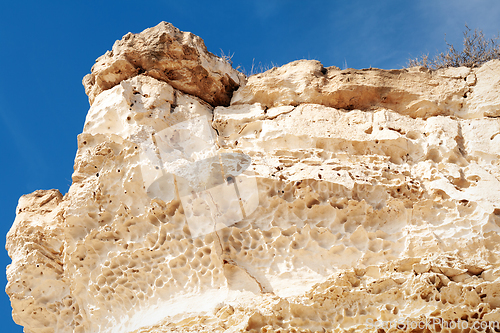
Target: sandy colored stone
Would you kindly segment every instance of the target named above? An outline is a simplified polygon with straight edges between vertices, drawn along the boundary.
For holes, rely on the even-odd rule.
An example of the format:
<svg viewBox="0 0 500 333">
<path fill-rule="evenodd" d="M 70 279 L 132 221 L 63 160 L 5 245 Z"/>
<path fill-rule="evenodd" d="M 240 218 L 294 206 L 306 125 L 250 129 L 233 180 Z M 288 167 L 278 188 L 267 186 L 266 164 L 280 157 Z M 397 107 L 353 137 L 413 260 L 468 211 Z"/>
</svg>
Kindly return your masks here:
<svg viewBox="0 0 500 333">
<path fill-rule="evenodd" d="M 220 105 L 228 105 L 233 92 L 245 79 L 244 75 L 234 70 L 226 60 L 218 57 L 207 51 L 205 44 L 201 38 L 189 32 L 182 32 L 169 23 L 163 22 L 156 26 L 145 30 L 138 34 L 127 33 L 120 41 L 116 41 L 111 50 L 96 60 L 96 64 L 92 68 L 92 72 L 84 77 L 83 83 L 91 105 L 100 93 L 113 87 L 122 81 L 140 74 L 146 75 L 168 83 L 177 89 L 197 97 L 215 106 Z"/>
<path fill-rule="evenodd" d="M 486 321 L 500 321 L 500 164 L 500 120 L 495 115 L 495 92 L 500 69 L 493 61 L 477 69 L 458 68 L 429 72 L 417 68 L 387 71 L 377 69 L 340 71 L 313 61 L 298 61 L 250 78 L 234 95 L 232 105 L 221 106 L 168 81 L 145 72 L 117 78 L 113 85 L 95 95 L 77 144 L 72 187 L 64 197 L 56 190 L 38 191 L 20 198 L 15 222 L 7 236 L 7 249 L 13 261 L 7 270 L 7 292 L 11 299 L 14 320 L 31 333 L 102 332 L 374 332 L 382 324 L 402 320 L 408 325 L 440 321 L 441 327 L 431 325 L 430 332 L 446 332 L 446 325 L 458 322 L 472 327 Z M 219 91 L 219 83 L 213 81 L 207 91 Z M 218 63 L 208 63 L 207 71 L 216 72 Z M 129 54 L 141 60 L 144 54 Z"/>
<path fill-rule="evenodd" d="M 475 70 L 476 81 L 470 94 L 470 98 L 467 100 L 466 107 L 470 112 L 474 112 L 489 117 L 500 117 L 500 78 L 498 74 L 500 70 L 500 60 L 492 60 Z"/>
<path fill-rule="evenodd" d="M 64 233 L 65 224 L 63 215 L 65 205 L 62 194 L 57 190 L 39 190 L 23 196 L 19 200 L 16 219 L 7 236 L 6 249 L 14 260 L 7 268 L 7 282 L 6 291 L 10 296 L 13 309 L 12 315 L 14 320 L 25 327 L 25 332 L 53 332 L 65 330 L 69 327 L 74 327 L 76 322 L 82 319 L 78 305 L 72 295 L 70 288 L 71 283 L 66 278 L 64 267 L 65 244 Z"/>
<path fill-rule="evenodd" d="M 374 68 L 358 70 L 352 69 L 341 70 L 335 66 L 326 68 L 317 60 L 298 60 L 278 68 L 274 68 L 263 73 L 251 76 L 246 84 L 236 91 L 232 99 L 232 105 L 259 103 L 268 108 L 286 105 L 296 106 L 303 103 L 318 104 L 339 109 L 352 110 L 375 110 L 379 108 L 386 108 L 414 118 L 424 118 L 441 115 L 468 118 L 485 116 L 495 116 L 500 102 L 498 91 L 498 75 L 498 60 L 490 62 L 478 69 L 472 70 L 468 68 L 450 68 L 432 72 L 420 67 L 395 70 L 382 70 Z"/>
</svg>

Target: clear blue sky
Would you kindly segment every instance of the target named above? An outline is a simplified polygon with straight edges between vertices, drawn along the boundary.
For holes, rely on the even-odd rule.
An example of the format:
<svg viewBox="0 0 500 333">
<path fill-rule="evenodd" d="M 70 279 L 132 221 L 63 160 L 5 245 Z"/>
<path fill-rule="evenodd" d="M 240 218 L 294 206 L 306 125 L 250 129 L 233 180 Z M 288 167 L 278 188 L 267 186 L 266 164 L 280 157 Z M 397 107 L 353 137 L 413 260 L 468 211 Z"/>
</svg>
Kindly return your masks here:
<svg viewBox="0 0 500 333">
<path fill-rule="evenodd" d="M 482 29 L 487 36 L 492 37 L 500 32 L 500 2 L 496 0 L 424 0 L 299 1 L 252 0 L 248 1 L 123 1 L 3 1 L 0 12 L 0 76 L 0 140 L 2 149 L 0 166 L 2 178 L 0 235 L 5 246 L 5 235 L 13 222 L 18 198 L 35 190 L 57 188 L 64 194 L 70 186 L 76 147 L 76 135 L 81 132 L 89 105 L 80 79 L 89 72 L 94 60 L 111 48 L 114 42 L 128 32 L 137 33 L 162 21 L 170 22 L 183 31 L 190 31 L 202 37 L 211 53 L 233 54 L 233 64 L 249 71 L 253 62 L 265 66 L 280 65 L 299 59 L 317 59 L 327 66 L 358 68 L 375 67 L 388 69 L 404 67 L 409 57 L 444 49 L 444 37 L 455 45 L 460 44 L 465 22 L 472 28 Z M 0 315 L 2 319 L 2 332 L 23 332 L 12 320 L 10 303 L 5 293 L 0 293 Z M 5 250 L 0 250 L 0 266 L 2 270 L 10 261 Z M 6 286 L 5 274 L 1 274 L 0 285 Z"/>
</svg>

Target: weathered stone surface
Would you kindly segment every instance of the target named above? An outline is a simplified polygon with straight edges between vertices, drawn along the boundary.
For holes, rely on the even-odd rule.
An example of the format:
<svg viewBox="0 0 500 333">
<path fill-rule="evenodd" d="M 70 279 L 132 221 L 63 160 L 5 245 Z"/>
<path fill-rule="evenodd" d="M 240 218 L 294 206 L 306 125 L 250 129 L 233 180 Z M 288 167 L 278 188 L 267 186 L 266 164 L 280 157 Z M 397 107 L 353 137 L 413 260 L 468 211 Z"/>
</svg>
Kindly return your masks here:
<svg viewBox="0 0 500 333">
<path fill-rule="evenodd" d="M 497 66 L 495 60 L 475 71 L 467 68 L 452 68 L 431 72 L 420 67 L 406 69 L 394 70 L 367 69 L 359 70 L 351 69 L 341 70 L 336 67 L 324 68 L 320 62 L 312 60 L 299 60 L 250 77 L 246 85 L 239 89 L 233 96 L 232 105 L 260 103 L 267 108 L 286 105 L 296 106 L 303 103 L 312 103 L 345 110 L 375 110 L 379 108 L 387 108 L 404 115 L 408 115 L 414 118 L 426 118 L 432 116 L 456 116 L 466 118 L 481 117 L 484 112 L 481 108 L 497 109 L 494 105 L 499 102 L 498 91 L 498 79 L 491 72 L 498 72 L 491 66 Z M 479 81 L 478 87 L 474 88 L 476 81 L 476 72 L 482 77 Z M 495 88 L 491 91 L 486 92 L 482 86 Z M 472 95 L 474 102 L 464 105 Z M 488 111 L 487 115 L 493 115 L 495 111 Z"/>
<path fill-rule="evenodd" d="M 65 253 L 65 239 L 64 234 L 65 226 L 63 213 L 66 205 L 61 194 L 58 190 L 51 190 L 45 191 L 39 190 L 27 195 L 22 196 L 19 201 L 16 219 L 7 236 L 6 248 L 13 261 L 7 268 L 7 275 L 8 283 L 5 291 L 10 295 L 14 320 L 25 327 L 25 332 L 57 332 L 75 326 L 75 322 L 82 320 L 78 306 L 70 290 L 70 281 L 66 280 L 64 259 Z"/>
<path fill-rule="evenodd" d="M 402 321 L 411 327 L 432 320 L 428 332 L 444 332 L 453 323 L 471 326 L 500 320 L 500 134 L 500 120 L 497 116 L 499 64 L 492 61 L 477 69 L 456 68 L 432 72 L 416 69 L 386 71 L 377 69 L 340 71 L 312 61 L 298 61 L 253 77 L 235 93 L 231 106 L 216 106 L 164 80 L 145 73 L 127 76 L 96 96 L 79 137 L 72 186 L 64 198 L 56 190 L 35 192 L 20 199 L 17 218 L 7 237 L 7 248 L 13 261 L 9 267 L 7 291 L 11 298 L 14 319 L 29 332 L 294 332 L 374 332 L 380 324 L 389 332 L 389 321 Z"/>
<path fill-rule="evenodd" d="M 470 97 L 466 103 L 466 107 L 470 113 L 474 113 L 480 116 L 496 117 L 500 117 L 500 78 L 498 74 L 500 70 L 500 60 L 492 60 L 475 71 L 476 81 L 474 86 L 472 87 Z"/>
<path fill-rule="evenodd" d="M 169 23 L 163 22 L 155 27 L 147 29 L 139 34 L 128 33 L 120 41 L 116 41 L 112 49 L 98 59 L 92 69 L 92 73 L 87 75 L 83 80 L 84 85 L 91 104 L 100 93 L 113 87 L 122 81 L 140 74 L 146 75 L 168 83 L 177 89 L 200 98 L 214 106 L 223 105 L 228 105 L 233 92 L 244 80 L 244 75 L 234 70 L 228 62 L 208 52 L 202 39 L 192 33 L 180 31 Z"/>
</svg>

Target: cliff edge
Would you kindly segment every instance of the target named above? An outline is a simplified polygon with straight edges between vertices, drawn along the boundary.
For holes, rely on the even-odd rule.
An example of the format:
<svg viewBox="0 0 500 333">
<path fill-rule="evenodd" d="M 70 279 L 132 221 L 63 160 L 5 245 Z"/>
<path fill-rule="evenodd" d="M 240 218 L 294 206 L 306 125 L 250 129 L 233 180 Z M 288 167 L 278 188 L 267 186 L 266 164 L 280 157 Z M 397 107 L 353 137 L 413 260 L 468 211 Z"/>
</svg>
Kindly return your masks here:
<svg viewBox="0 0 500 333">
<path fill-rule="evenodd" d="M 480 330 L 481 325 L 500 330 L 500 60 L 493 60 L 478 68 L 454 68 L 432 71 L 419 67 L 395 70 L 327 68 L 317 61 L 299 60 L 247 78 L 224 60 L 207 51 L 202 39 L 164 22 L 139 34 L 127 34 L 99 59 L 83 81 L 91 105 L 78 143 L 71 186 L 64 198 L 57 190 L 39 191 L 21 197 L 6 246 L 13 263 L 7 267 L 7 292 L 11 299 L 14 320 L 28 333 L 97 332 L 371 332 L 408 331 L 449 332 L 458 329 Z"/>
</svg>

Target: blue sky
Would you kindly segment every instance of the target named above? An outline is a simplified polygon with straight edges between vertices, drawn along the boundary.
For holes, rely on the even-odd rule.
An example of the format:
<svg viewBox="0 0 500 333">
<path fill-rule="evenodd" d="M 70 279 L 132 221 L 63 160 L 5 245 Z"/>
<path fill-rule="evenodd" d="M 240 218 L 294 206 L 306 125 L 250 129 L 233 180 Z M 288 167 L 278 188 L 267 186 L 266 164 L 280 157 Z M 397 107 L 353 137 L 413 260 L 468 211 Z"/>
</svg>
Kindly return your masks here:
<svg viewBox="0 0 500 333">
<path fill-rule="evenodd" d="M 234 66 L 240 66 L 250 71 L 252 64 L 264 66 L 281 65 L 299 59 L 317 59 L 327 66 L 358 68 L 375 67 L 388 69 L 404 67 L 408 58 L 443 50 L 445 34 L 448 41 L 460 46 L 465 22 L 469 27 L 482 29 L 487 37 L 492 37 L 500 32 L 500 2 L 496 0 L 450 0 L 406 1 L 400 0 L 378 1 L 275 1 L 271 0 L 231 1 L 121 1 L 3 1 L 0 13 L 0 61 L 2 65 L 0 79 L 0 139 L 2 150 L 0 167 L 3 178 L 0 204 L 2 213 L 0 224 L 1 244 L 5 246 L 5 235 L 13 222 L 18 198 L 35 190 L 57 188 L 64 194 L 70 186 L 76 147 L 76 135 L 81 132 L 89 105 L 80 79 L 89 72 L 94 60 L 111 48 L 114 42 L 128 32 L 137 33 L 162 21 L 170 22 L 183 31 L 191 31 L 204 39 L 209 51 L 216 54 L 231 54 Z M 0 313 L 4 332 L 22 332 L 22 328 L 12 322 L 10 303 L 5 293 L 0 293 Z M 10 261 L 5 250 L 0 250 L 0 265 L 3 269 Z M 6 286 L 5 274 L 0 274 L 0 285 Z"/>
</svg>

